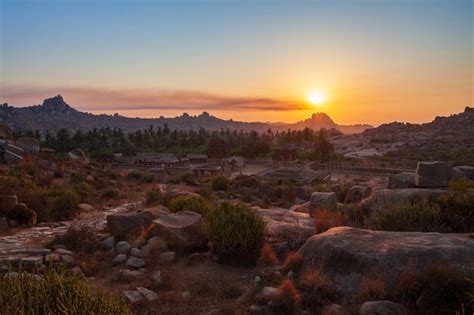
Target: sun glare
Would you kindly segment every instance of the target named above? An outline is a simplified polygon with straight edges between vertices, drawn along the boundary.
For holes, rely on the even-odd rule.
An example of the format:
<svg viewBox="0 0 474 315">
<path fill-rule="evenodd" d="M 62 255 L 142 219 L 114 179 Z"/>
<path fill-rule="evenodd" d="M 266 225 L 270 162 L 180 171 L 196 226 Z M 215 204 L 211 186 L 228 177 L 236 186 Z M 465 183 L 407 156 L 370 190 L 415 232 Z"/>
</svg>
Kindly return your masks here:
<svg viewBox="0 0 474 315">
<path fill-rule="evenodd" d="M 323 104 L 326 100 L 326 97 L 322 92 L 318 91 L 314 91 L 309 94 L 308 100 L 311 104 L 315 105 L 319 105 Z"/>
</svg>

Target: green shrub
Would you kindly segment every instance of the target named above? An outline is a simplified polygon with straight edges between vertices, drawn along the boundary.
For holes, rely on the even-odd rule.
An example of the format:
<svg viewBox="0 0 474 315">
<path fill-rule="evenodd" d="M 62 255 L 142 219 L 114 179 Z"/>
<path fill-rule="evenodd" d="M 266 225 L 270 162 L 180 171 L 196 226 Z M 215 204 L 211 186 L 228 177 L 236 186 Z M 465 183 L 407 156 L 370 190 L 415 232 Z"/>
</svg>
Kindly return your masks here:
<svg viewBox="0 0 474 315">
<path fill-rule="evenodd" d="M 119 199 L 120 197 L 120 191 L 117 189 L 108 189 L 104 191 L 101 196 L 104 199 Z"/>
<path fill-rule="evenodd" d="M 146 193 L 146 197 L 145 204 L 147 206 L 155 206 L 161 203 L 162 201 L 162 194 L 160 189 L 158 188 L 154 188 L 156 189 L 151 190 Z"/>
<path fill-rule="evenodd" d="M 474 195 L 465 193 L 448 193 L 441 196 L 438 201 L 439 206 L 441 209 L 440 224 L 442 224 L 442 228 L 439 232 L 454 233 L 474 233 Z"/>
<path fill-rule="evenodd" d="M 47 191 L 44 197 L 45 198 L 46 212 L 46 216 L 52 219 L 60 220 L 61 219 L 72 219 L 74 215 L 76 215 L 78 211 L 77 207 L 80 201 L 80 196 L 74 191 L 68 188 L 54 188 L 48 191 Z"/>
<path fill-rule="evenodd" d="M 206 227 L 209 239 L 213 242 L 216 252 L 221 255 L 224 259 L 250 263 L 254 263 L 264 239 L 265 229 L 265 224 L 263 219 L 252 209 L 243 204 L 232 204 L 224 202 L 217 208 L 213 210 L 208 214 Z"/>
<path fill-rule="evenodd" d="M 215 191 L 227 191 L 228 189 L 229 180 L 228 179 L 226 176 L 217 176 L 212 179 L 212 189 Z"/>
<path fill-rule="evenodd" d="M 92 188 L 88 183 L 84 182 L 81 182 L 73 185 L 73 189 L 83 198 L 87 198 L 91 196 L 92 192 Z"/>
<path fill-rule="evenodd" d="M 409 231 L 430 232 L 439 230 L 440 218 L 441 212 L 440 208 L 436 205 L 424 202 L 421 202 L 412 204 L 408 203 L 394 204 L 390 206 L 386 209 L 377 213 L 371 221 L 371 228 L 376 230 L 393 231 Z"/>
<path fill-rule="evenodd" d="M 131 179 L 139 181 L 142 183 L 152 183 L 156 181 L 156 177 L 152 173 L 140 171 L 133 171 L 128 174 L 128 178 Z"/>
<path fill-rule="evenodd" d="M 36 279 L 28 274 L 23 273 L 18 277 L 0 277 L 0 314 L 104 314 L 131 314 L 131 312 L 126 304 L 118 295 L 108 293 L 104 291 L 91 288 L 83 279 L 78 276 L 68 275 L 66 270 L 55 270 L 51 268 L 47 268 L 41 280 Z"/>
<path fill-rule="evenodd" d="M 94 251 L 99 240 L 99 237 L 92 227 L 84 225 L 80 225 L 78 226 L 70 226 L 64 235 L 60 235 L 53 240 L 52 244 L 61 244 L 66 246 L 67 248 L 76 252 L 83 252 L 90 253 Z"/>
<path fill-rule="evenodd" d="M 173 212 L 184 211 L 186 210 L 196 212 L 204 216 L 208 214 L 211 209 L 211 205 L 208 201 L 203 198 L 199 196 L 187 195 L 183 196 L 177 196 L 171 199 L 168 206 L 169 210 Z"/>
</svg>

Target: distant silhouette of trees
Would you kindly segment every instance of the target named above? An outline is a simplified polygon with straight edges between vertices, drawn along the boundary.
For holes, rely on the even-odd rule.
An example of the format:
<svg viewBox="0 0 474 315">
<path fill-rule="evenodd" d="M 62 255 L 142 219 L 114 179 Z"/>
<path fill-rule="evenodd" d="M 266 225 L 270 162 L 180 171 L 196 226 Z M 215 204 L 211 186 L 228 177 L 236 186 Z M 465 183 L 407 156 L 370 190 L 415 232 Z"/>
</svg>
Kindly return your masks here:
<svg viewBox="0 0 474 315">
<path fill-rule="evenodd" d="M 52 148 L 59 152 L 68 152 L 76 148 L 82 148 L 91 155 L 100 155 L 128 151 L 151 152 L 167 152 L 179 154 L 196 153 L 206 153 L 212 158 L 223 158 L 232 155 L 241 155 L 249 158 L 270 157 L 274 148 L 290 146 L 307 153 L 303 155 L 316 160 L 326 161 L 334 155 L 334 147 L 329 141 L 325 130 L 315 131 L 308 128 L 301 130 L 291 130 L 274 132 L 270 129 L 262 133 L 254 131 L 241 131 L 226 129 L 222 129 L 218 131 L 210 131 L 202 128 L 198 130 L 171 130 L 167 125 L 155 127 L 151 125 L 149 128 L 128 133 L 123 132 L 120 128 L 101 127 L 86 131 L 77 130 L 72 132 L 62 128 L 56 135 L 47 131 L 40 137 L 39 131 L 23 131 L 15 134 L 16 139 L 22 136 L 30 136 L 41 138 L 42 146 Z"/>
</svg>

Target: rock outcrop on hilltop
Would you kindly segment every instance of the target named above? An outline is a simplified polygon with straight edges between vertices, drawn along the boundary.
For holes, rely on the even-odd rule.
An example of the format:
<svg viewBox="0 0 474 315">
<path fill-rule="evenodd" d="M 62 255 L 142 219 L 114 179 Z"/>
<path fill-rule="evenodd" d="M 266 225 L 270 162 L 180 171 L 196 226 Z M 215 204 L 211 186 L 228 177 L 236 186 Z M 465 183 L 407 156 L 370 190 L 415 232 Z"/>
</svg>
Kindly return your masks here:
<svg viewBox="0 0 474 315">
<path fill-rule="evenodd" d="M 151 125 L 164 127 L 165 123 L 170 129 L 196 129 L 205 128 L 209 130 L 219 130 L 224 129 L 265 132 L 269 129 L 275 130 L 299 129 L 310 128 L 316 130 L 323 128 L 337 130 L 343 133 L 357 133 L 373 126 L 367 125 L 340 125 L 336 123 L 327 115 L 323 113 L 316 113 L 309 119 L 294 124 L 257 122 L 243 122 L 231 120 L 224 120 L 211 115 L 207 112 L 194 116 L 184 113 L 180 116 L 172 118 L 166 118 L 162 117 L 150 119 L 125 117 L 117 114 L 111 115 L 96 115 L 79 111 L 73 108 L 66 103 L 61 95 L 44 100 L 42 105 L 17 108 L 6 104 L 0 107 L 0 123 L 6 124 L 17 130 L 45 130 L 56 131 L 62 128 L 88 130 L 103 127 L 120 128 L 126 132 L 146 129 Z"/>
<path fill-rule="evenodd" d="M 363 158 L 377 156 L 388 156 L 398 163 L 406 159 L 414 161 L 419 160 L 442 160 L 467 165 L 474 164 L 474 109 L 467 106 L 463 112 L 446 117 L 436 117 L 431 123 L 417 124 L 395 122 L 382 125 L 376 128 L 368 129 L 358 135 L 336 137 L 332 140 L 335 145 L 335 151 L 347 157 Z"/>
</svg>

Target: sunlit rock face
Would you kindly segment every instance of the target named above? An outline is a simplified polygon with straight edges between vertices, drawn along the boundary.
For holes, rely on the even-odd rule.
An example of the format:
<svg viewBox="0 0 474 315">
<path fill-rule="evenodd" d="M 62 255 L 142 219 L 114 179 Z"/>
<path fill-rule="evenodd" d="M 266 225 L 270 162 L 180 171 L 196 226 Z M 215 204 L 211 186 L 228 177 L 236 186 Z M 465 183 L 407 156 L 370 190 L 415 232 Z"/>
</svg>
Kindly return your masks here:
<svg viewBox="0 0 474 315">
<path fill-rule="evenodd" d="M 466 234 L 450 234 L 411 232 L 390 232 L 365 230 L 346 227 L 339 227 L 331 229 L 324 233 L 311 237 L 300 250 L 303 258 L 303 273 L 316 269 L 330 276 L 342 292 L 351 295 L 357 290 L 360 282 L 364 275 L 376 274 L 382 278 L 387 288 L 393 288 L 401 272 L 406 269 L 410 260 L 414 261 L 418 270 L 423 271 L 429 266 L 435 264 L 448 264 L 466 271 L 472 277 L 474 273 L 474 239 Z"/>
</svg>

